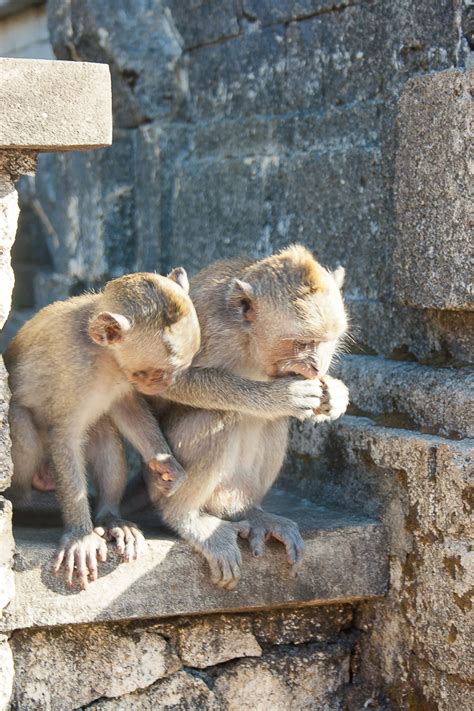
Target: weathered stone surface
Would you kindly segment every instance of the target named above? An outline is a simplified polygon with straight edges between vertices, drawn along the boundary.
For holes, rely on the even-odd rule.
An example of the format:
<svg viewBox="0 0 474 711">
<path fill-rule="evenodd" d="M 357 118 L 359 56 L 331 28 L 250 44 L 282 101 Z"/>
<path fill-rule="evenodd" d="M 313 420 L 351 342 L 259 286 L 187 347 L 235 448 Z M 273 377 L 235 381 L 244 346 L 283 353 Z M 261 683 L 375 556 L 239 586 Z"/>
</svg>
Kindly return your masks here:
<svg viewBox="0 0 474 711">
<path fill-rule="evenodd" d="M 14 548 L 14 542 L 12 532 L 12 507 L 10 502 L 0 496 L 0 599 L 0 617 L 1 619 L 3 609 L 10 601 L 13 597 L 14 593 L 14 578 L 12 568 Z"/>
<path fill-rule="evenodd" d="M 271 541 L 264 557 L 258 560 L 248 552 L 246 544 L 242 543 L 243 560 L 242 579 L 236 589 L 229 592 L 214 587 L 209 580 L 207 565 L 188 545 L 156 527 L 147 535 L 150 550 L 141 560 L 120 566 L 112 550 L 108 562 L 100 566 L 100 578 L 85 591 L 70 590 L 63 581 L 50 573 L 51 558 L 59 536 L 59 529 L 16 529 L 16 595 L 5 614 L 5 620 L 0 623 L 5 629 L 133 618 L 166 617 L 183 614 L 259 609 L 288 604 L 296 605 L 346 601 L 384 595 L 386 587 L 386 561 L 383 531 L 373 520 L 318 506 L 281 491 L 277 491 L 269 498 L 268 509 L 298 522 L 306 542 L 306 550 L 299 576 L 295 579 L 287 576 L 282 545 Z"/>
<path fill-rule="evenodd" d="M 131 4 L 126 0 L 115 0 L 113 13 L 106 4 L 88 0 L 75 0 L 65 3 L 60 0 L 54 0 L 48 3 L 48 21 L 51 39 L 56 55 L 62 59 L 79 59 L 89 62 L 103 62 L 109 64 L 112 80 L 113 109 L 115 125 L 121 127 L 136 126 L 157 117 L 173 115 L 179 107 L 187 91 L 186 69 L 180 64 L 182 40 L 174 25 L 171 14 L 165 11 L 164 3 L 159 0 L 152 3 Z"/>
<path fill-rule="evenodd" d="M 346 355 L 334 366 L 334 374 L 345 382 L 349 386 L 351 403 L 368 414 L 377 421 L 394 427 L 405 426 L 430 433 L 458 437 L 474 437 L 474 372 L 472 368 L 432 368 L 409 362 L 398 362 L 371 356 L 354 356 Z"/>
<path fill-rule="evenodd" d="M 10 441 L 8 419 L 8 410 L 10 398 L 10 391 L 8 385 L 8 375 L 1 356 L 0 357 L 0 491 L 5 490 L 9 485 L 12 474 L 12 465 L 10 453 L 11 442 Z"/>
<path fill-rule="evenodd" d="M 11 639 L 16 672 L 14 691 L 14 703 L 20 708 L 48 709 L 66 711 L 76 709 L 101 697 L 116 697 L 147 687 L 158 679 L 170 675 L 181 667 L 180 662 L 164 638 L 152 631 L 135 629 L 130 635 L 125 628 L 97 624 L 92 626 L 79 626 L 53 630 L 15 632 Z"/>
<path fill-rule="evenodd" d="M 197 709 L 201 711 L 217 711 L 221 707 L 216 704 L 214 693 L 210 690 L 202 680 L 185 671 L 181 671 L 166 679 L 157 682 L 145 691 L 123 696 L 119 699 L 101 701 L 87 708 L 91 711 L 156 711 L 158 709 L 174 709 L 182 711 L 193 711 Z"/>
<path fill-rule="evenodd" d="M 191 667 L 204 668 L 240 657 L 260 657 L 262 652 L 261 648 L 251 631 L 243 626 L 233 621 L 227 622 L 211 618 L 189 627 L 180 628 L 178 635 L 178 647 L 179 655 L 184 664 Z"/>
<path fill-rule="evenodd" d="M 237 662 L 218 676 L 214 686 L 214 693 L 225 709 L 229 711 L 237 711 L 244 708 L 250 708 L 255 711 L 265 711 L 270 708 L 276 711 L 285 711 L 290 708 L 305 711 L 313 709 L 340 708 L 342 687 L 349 681 L 349 649 L 336 645 L 321 649 L 316 645 L 309 645 L 305 647 L 289 650 L 283 657 L 277 653 L 269 654 L 257 660 L 245 660 Z"/>
<path fill-rule="evenodd" d="M 19 211 L 17 194 L 10 174 L 8 170 L 9 166 L 5 165 L 5 157 L 0 154 L 0 277 L 0 330 L 3 326 L 9 313 L 11 304 L 11 296 L 13 289 L 14 280 L 13 273 L 10 262 L 10 253 L 15 237 Z"/>
<path fill-rule="evenodd" d="M 441 366 L 458 362 L 474 364 L 474 316 L 472 312 L 460 311 L 445 311 L 433 309 L 418 309 L 393 303 L 381 302 L 374 300 L 353 298 L 349 296 L 347 300 L 351 319 L 351 330 L 358 343 L 368 352 L 384 354 L 390 357 L 416 357 L 420 362 L 430 365 Z"/>
<path fill-rule="evenodd" d="M 472 139 L 471 128 L 474 116 L 472 108 L 472 93 L 474 89 L 474 72 L 452 70 L 411 79 L 405 86 L 400 100 L 398 122 L 399 142 L 396 161 L 396 179 L 395 186 L 398 232 L 394 258 L 395 292 L 398 301 L 426 308 L 451 309 L 473 309 L 472 273 L 474 255 L 469 248 L 473 218 L 472 199 L 473 194 L 469 155 Z"/>
<path fill-rule="evenodd" d="M 307 642 L 321 642 L 336 641 L 341 631 L 350 627 L 353 619 L 353 608 L 348 605 L 341 606 L 337 605 L 281 610 L 273 610 L 261 615 L 253 615 L 249 621 L 254 634 L 261 645 L 285 645 L 290 644 L 295 645 Z"/>
<path fill-rule="evenodd" d="M 107 66 L 97 64 L 40 60 L 0 58 L 0 101 L 4 109 L 3 119 L 0 125 L 0 147 L 45 150 L 64 150 L 109 145 L 112 139 L 110 76 Z"/>
<path fill-rule="evenodd" d="M 7 711 L 10 707 L 10 703 L 13 686 L 14 670 L 14 666 L 12 653 L 10 647 L 6 638 L 0 635 L 0 711 Z"/>
<path fill-rule="evenodd" d="M 448 698 L 457 698 L 463 685 L 472 684 L 472 599 L 474 566 L 472 516 L 472 471 L 473 440 L 454 441 L 404 430 L 376 426 L 370 420 L 359 417 L 346 417 L 326 428 L 313 428 L 303 425 L 296 425 L 291 446 L 295 453 L 291 479 L 294 486 L 317 491 L 322 500 L 359 506 L 367 512 L 378 513 L 384 522 L 390 553 L 390 589 L 385 601 L 372 607 L 358 624 L 365 632 L 361 639 L 359 679 L 373 686 L 376 677 L 386 684 L 396 708 L 410 708 L 407 698 L 415 709 L 422 703 L 439 703 L 440 709 Z M 423 678 L 426 669 L 430 669 L 430 685 L 425 694 Z M 435 678 L 443 679 L 443 691 L 435 692 Z"/>
</svg>

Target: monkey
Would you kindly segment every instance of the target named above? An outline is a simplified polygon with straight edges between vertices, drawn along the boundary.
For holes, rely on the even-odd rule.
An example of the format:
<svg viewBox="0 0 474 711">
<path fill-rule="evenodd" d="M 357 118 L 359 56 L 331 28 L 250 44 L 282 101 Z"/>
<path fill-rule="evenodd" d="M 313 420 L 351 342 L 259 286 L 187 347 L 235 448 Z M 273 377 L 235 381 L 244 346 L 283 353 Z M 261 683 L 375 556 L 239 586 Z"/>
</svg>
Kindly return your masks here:
<svg viewBox="0 0 474 711">
<path fill-rule="evenodd" d="M 177 268 L 166 277 L 149 273 L 137 273 L 113 279 L 98 293 L 90 293 L 56 302 L 44 308 L 25 323 L 10 343 L 4 355 L 9 377 L 11 399 L 9 415 L 14 471 L 9 496 L 15 503 L 29 496 L 33 485 L 42 490 L 56 488 L 65 529 L 52 567 L 55 573 L 63 567 L 68 585 L 76 578 L 83 589 L 97 577 L 97 558 L 103 562 L 107 556 L 106 540 L 114 540 L 119 553 L 129 560 L 136 558 L 145 547 L 144 537 L 138 527 L 120 518 L 119 505 L 126 482 L 125 462 L 120 435 L 126 438 L 139 453 L 157 480 L 156 485 L 165 497 L 173 495 L 187 475 L 174 458 L 143 395 L 157 394 L 168 387 L 182 370 L 189 367 L 200 343 L 200 331 L 196 313 L 188 294 L 189 285 L 185 269 Z M 86 471 L 91 472 L 98 498 L 94 529 L 88 501 Z M 54 473 L 54 486 L 48 485 L 48 469 Z"/>
<path fill-rule="evenodd" d="M 347 329 L 347 319 L 340 290 L 344 279 L 343 267 L 331 272 L 322 267 L 302 245 L 293 245 L 274 255 L 255 262 L 244 260 L 221 261 L 207 267 L 192 278 L 190 294 L 197 312 L 201 330 L 201 346 L 189 370 L 179 376 L 172 386 L 153 400 L 161 426 L 173 452 L 187 471 L 188 478 L 173 498 L 165 499 L 147 475 L 147 496 L 158 507 L 165 522 L 204 555 L 210 566 L 212 582 L 226 589 L 234 588 L 240 578 L 241 558 L 237 537 L 247 538 L 254 556 L 263 555 L 265 539 L 273 537 L 285 545 L 291 573 L 295 575 L 301 561 L 304 544 L 296 524 L 288 519 L 262 511 L 260 503 L 281 470 L 287 447 L 290 415 L 319 422 L 335 419 L 345 412 L 348 402 L 348 391 L 345 385 L 327 374 L 333 356 Z M 143 479 L 135 478 L 129 486 L 130 506 L 144 501 Z"/>
</svg>

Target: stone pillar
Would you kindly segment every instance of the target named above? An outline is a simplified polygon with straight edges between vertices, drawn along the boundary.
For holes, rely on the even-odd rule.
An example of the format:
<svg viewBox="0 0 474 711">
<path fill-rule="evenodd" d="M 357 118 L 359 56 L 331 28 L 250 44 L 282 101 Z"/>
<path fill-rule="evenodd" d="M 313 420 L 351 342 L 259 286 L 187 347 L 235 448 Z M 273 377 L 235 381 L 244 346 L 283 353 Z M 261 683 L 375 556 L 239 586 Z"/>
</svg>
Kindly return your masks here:
<svg viewBox="0 0 474 711">
<path fill-rule="evenodd" d="M 110 75 L 107 65 L 51 61 L 4 59 L 0 61 L 0 103 L 2 110 L 0 121 L 0 330 L 4 325 L 10 310 L 14 278 L 10 262 L 10 253 L 15 237 L 19 210 L 15 182 L 18 177 L 34 172 L 38 151 L 78 150 L 110 145 L 112 131 Z M 10 502 L 0 495 L 0 616 L 14 595 L 13 575 L 11 567 L 14 549 L 11 521 L 12 511 Z M 12 473 L 8 419 L 9 392 L 5 367 L 0 356 L 0 492 L 8 488 Z M 6 637 L 0 635 L 0 711 L 8 707 L 13 682 L 13 661 Z"/>
</svg>

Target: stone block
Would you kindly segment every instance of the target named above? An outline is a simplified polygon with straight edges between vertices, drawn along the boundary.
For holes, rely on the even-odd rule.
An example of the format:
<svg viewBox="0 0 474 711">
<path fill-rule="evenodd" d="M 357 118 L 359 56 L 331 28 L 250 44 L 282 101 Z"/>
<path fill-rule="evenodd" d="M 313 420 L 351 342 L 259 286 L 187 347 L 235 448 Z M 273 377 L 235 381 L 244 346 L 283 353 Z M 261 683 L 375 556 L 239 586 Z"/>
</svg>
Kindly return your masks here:
<svg viewBox="0 0 474 711">
<path fill-rule="evenodd" d="M 112 137 L 110 74 L 107 66 L 92 63 L 0 58 L 0 101 L 3 107 L 3 116 L 0 125 L 0 148 L 10 148 L 45 150 L 73 150 L 110 145 Z"/>
<path fill-rule="evenodd" d="M 314 607 L 294 609 L 272 610 L 264 614 L 257 614 L 252 617 L 250 622 L 253 633 L 260 644 L 264 646 L 269 645 L 297 645 L 309 642 L 321 642 L 336 641 L 341 631 L 350 627 L 353 621 L 353 608 L 349 605 L 329 605 L 322 607 Z"/>
<path fill-rule="evenodd" d="M 172 219 L 173 240 L 169 249 L 171 263 L 182 263 L 192 274 L 215 259 L 249 253 L 255 255 L 260 250 L 268 250 L 264 230 L 264 182 L 266 172 L 271 169 L 266 158 L 248 158 L 218 162 L 198 161 L 186 162 L 176 167 L 174 175 L 174 193 L 172 201 Z M 193 249 L 189 251 L 189 238 L 193 235 Z"/>
<path fill-rule="evenodd" d="M 10 704 L 13 687 L 14 671 L 14 665 L 12 653 L 6 637 L 0 635 L 0 711 L 7 711 L 11 708 Z"/>
<path fill-rule="evenodd" d="M 88 0 L 82 0 L 64 3 L 60 0 L 52 0 L 48 5 L 48 22 L 51 40 L 56 56 L 62 59 L 80 59 L 90 62 L 101 62 L 110 65 L 114 122 L 115 127 L 135 127 L 153 118 L 173 117 L 187 93 L 187 81 L 185 67 L 181 66 L 182 41 L 170 13 L 166 11 L 162 2 L 130 5 L 129 0 L 115 0 L 113 13 L 106 4 Z"/>
<path fill-rule="evenodd" d="M 205 668 L 233 659 L 241 657 L 259 657 L 262 653 L 261 648 L 252 632 L 236 620 L 227 623 L 221 619 L 217 619 L 213 617 L 190 626 L 180 628 L 178 635 L 178 649 L 180 658 L 186 666 Z"/>
<path fill-rule="evenodd" d="M 102 700 L 88 707 L 92 711 L 157 711 L 157 709 L 179 709 L 185 711 L 197 709 L 201 711 L 217 711 L 221 708 L 216 702 L 214 694 L 204 682 L 196 676 L 186 671 L 181 671 L 168 678 L 157 682 L 144 691 L 126 695 L 118 699 L 108 700 Z"/>
<path fill-rule="evenodd" d="M 346 299 L 351 320 L 351 331 L 359 344 L 368 352 L 383 354 L 395 358 L 414 357 L 424 364 L 438 366 L 466 364 L 474 364 L 474 313 L 466 311 L 445 311 L 434 309 L 423 309 L 370 299 L 363 299 L 349 295 Z"/>
<path fill-rule="evenodd" d="M 13 634 L 11 642 L 16 673 L 13 699 L 18 708 L 33 708 L 39 711 L 50 709 L 65 711 L 71 711 L 102 697 L 117 697 L 149 686 L 158 679 L 168 676 L 179 669 L 181 665 L 165 639 L 151 630 L 134 630 L 132 634 L 127 634 L 127 628 L 116 627 L 97 624 L 92 626 L 78 626 L 54 630 L 18 631 Z"/>
<path fill-rule="evenodd" d="M 269 542 L 265 556 L 258 560 L 250 554 L 246 543 L 242 542 L 243 565 L 241 581 L 235 590 L 224 591 L 211 585 L 207 564 L 190 546 L 159 527 L 151 518 L 136 520 L 144 526 L 150 550 L 138 561 L 122 565 L 111 549 L 107 563 L 100 564 L 99 577 L 86 591 L 70 590 L 62 579 L 51 574 L 51 559 L 60 534 L 59 529 L 31 528 L 15 528 L 16 547 L 15 572 L 16 595 L 6 611 L 0 627 L 9 630 L 33 626 L 47 626 L 127 619 L 162 618 L 190 614 L 261 609 L 290 605 L 337 603 L 380 596 L 385 594 L 387 567 L 383 532 L 377 521 L 318 506 L 277 489 L 268 499 L 268 509 L 298 522 L 307 547 L 299 575 L 296 579 L 289 576 L 283 548 L 276 542 Z"/>
<path fill-rule="evenodd" d="M 284 27 L 273 28 L 244 33 L 225 42 L 204 46 L 193 51 L 188 70 L 189 94 L 186 110 L 193 119 L 203 120 L 230 117 L 234 118 L 256 114 L 267 114 L 280 113 L 286 109 L 285 85 L 286 51 Z"/>
<path fill-rule="evenodd" d="M 426 434 L 440 434 L 454 438 L 474 437 L 474 372 L 472 368 L 432 368 L 412 362 L 394 361 L 375 356 L 345 355 L 334 367 L 334 375 L 349 385 L 351 404 L 367 414 L 378 423 L 393 427 L 402 426 L 419 429 Z"/>
<path fill-rule="evenodd" d="M 419 307 L 454 310 L 473 309 L 472 275 L 473 255 L 470 247 L 474 214 L 472 207 L 472 178 L 468 158 L 472 139 L 474 71 L 451 70 L 414 78 L 407 82 L 400 99 L 398 119 L 398 142 L 395 191 L 398 226 L 394 260 L 395 295 L 398 301 Z"/>
<path fill-rule="evenodd" d="M 232 0 L 221 3 L 210 3 L 205 0 L 194 0 L 190 2 L 179 0 L 167 0 L 166 4 L 170 11 L 177 31 L 183 40 L 185 50 L 189 51 L 205 45 L 225 40 L 239 34 L 241 30 L 239 17 L 240 9 L 238 0 Z"/>
<path fill-rule="evenodd" d="M 11 524 L 12 524 L 12 506 L 10 502 L 2 496 L 0 496 L 0 537 L 2 544 L 0 551 L 0 565 L 5 565 L 10 567 L 13 561 L 14 547 L 14 543 Z M 2 607 L 1 602 L 0 604 L 0 610 Z"/>
<path fill-rule="evenodd" d="M 9 432 L 8 416 L 8 412 L 10 397 L 10 391 L 8 385 L 8 374 L 4 365 L 2 357 L 0 355 L 0 492 L 4 490 L 9 486 L 13 470 L 10 453 L 11 444 Z"/>
<path fill-rule="evenodd" d="M 349 680 L 350 651 L 342 646 L 336 645 L 319 648 L 315 644 L 289 650 L 283 656 L 276 653 L 267 654 L 260 659 L 238 661 L 220 674 L 214 684 L 214 693 L 225 709 L 229 711 L 236 711 L 250 708 L 254 711 L 266 711 L 270 708 L 276 711 L 285 711 L 290 708 L 305 711 L 313 709 L 338 708 L 341 703 L 343 687 Z"/>
</svg>

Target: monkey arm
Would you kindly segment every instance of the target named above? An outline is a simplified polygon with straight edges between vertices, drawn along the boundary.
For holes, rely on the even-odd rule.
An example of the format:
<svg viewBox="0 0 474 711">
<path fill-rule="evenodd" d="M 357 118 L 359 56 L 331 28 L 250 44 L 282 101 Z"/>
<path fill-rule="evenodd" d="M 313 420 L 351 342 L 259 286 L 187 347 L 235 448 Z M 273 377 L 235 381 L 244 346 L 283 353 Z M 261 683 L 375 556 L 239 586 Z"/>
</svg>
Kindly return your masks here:
<svg viewBox="0 0 474 711">
<path fill-rule="evenodd" d="M 139 453 L 146 463 L 158 454 L 171 455 L 171 450 L 155 418 L 145 402 L 138 394 L 132 393 L 113 405 L 110 414 L 122 436 L 126 438 Z"/>
<path fill-rule="evenodd" d="M 188 476 L 174 456 L 156 420 L 146 402 L 136 393 L 132 393 L 114 404 L 110 412 L 111 417 L 120 432 L 132 445 L 139 453 L 153 473 L 157 475 L 157 483 L 162 493 L 166 496 L 174 494 Z"/>
<path fill-rule="evenodd" d="M 159 397 L 185 405 L 206 409 L 239 412 L 268 419 L 289 416 L 295 416 L 301 418 L 312 417 L 314 409 L 318 408 L 321 402 L 322 390 L 320 382 L 316 380 L 306 380 L 294 378 L 280 378 L 267 381 L 255 381 L 246 379 L 224 370 L 213 368 L 195 368 L 188 370 Z"/>
</svg>

